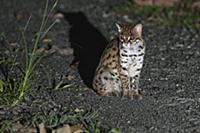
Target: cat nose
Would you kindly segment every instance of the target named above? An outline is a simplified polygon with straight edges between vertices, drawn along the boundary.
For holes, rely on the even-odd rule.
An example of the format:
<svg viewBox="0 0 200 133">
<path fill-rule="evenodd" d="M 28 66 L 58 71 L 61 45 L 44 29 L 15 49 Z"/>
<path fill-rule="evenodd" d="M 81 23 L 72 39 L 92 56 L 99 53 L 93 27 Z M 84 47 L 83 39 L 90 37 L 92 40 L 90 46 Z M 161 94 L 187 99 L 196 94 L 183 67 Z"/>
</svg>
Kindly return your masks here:
<svg viewBox="0 0 200 133">
<path fill-rule="evenodd" d="M 124 41 L 127 45 L 129 41 L 129 40 L 127 37 L 125 40 L 124 38 Z"/>
<path fill-rule="evenodd" d="M 126 40 L 124 42 L 125 44 L 129 44 L 127 43 L 130 41 Z"/>
</svg>

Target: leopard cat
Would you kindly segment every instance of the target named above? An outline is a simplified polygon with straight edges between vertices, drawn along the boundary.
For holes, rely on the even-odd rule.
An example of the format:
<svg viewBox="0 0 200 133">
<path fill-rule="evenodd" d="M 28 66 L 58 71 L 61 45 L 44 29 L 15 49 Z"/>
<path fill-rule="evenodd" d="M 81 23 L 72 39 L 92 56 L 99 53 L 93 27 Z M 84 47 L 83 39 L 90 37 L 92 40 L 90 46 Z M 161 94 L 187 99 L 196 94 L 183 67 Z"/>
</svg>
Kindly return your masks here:
<svg viewBox="0 0 200 133">
<path fill-rule="evenodd" d="M 139 86 L 138 88 L 140 75 L 143 65 L 145 51 L 145 47 L 144 42 L 142 38 L 142 25 L 140 24 L 135 25 L 130 25 L 126 24 L 122 25 L 116 23 L 116 26 L 118 30 L 118 36 L 114 39 L 110 41 L 110 42 L 105 49 L 102 55 L 99 63 L 96 69 L 93 81 L 93 87 L 96 92 L 101 95 L 106 96 L 123 96 L 128 97 L 132 99 L 142 99 L 142 97 L 139 93 Z"/>
</svg>

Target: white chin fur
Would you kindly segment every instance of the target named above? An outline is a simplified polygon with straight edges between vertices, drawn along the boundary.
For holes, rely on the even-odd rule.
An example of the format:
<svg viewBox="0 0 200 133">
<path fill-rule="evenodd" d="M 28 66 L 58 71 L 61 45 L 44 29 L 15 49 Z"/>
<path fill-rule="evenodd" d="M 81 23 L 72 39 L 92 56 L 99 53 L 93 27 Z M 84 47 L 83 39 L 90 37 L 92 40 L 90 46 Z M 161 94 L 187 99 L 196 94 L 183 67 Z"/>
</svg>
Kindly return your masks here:
<svg viewBox="0 0 200 133">
<path fill-rule="evenodd" d="M 141 42 L 136 42 L 138 43 L 134 42 L 133 44 L 129 43 L 125 43 L 127 44 L 123 43 L 122 46 L 126 49 L 138 49 L 141 44 Z"/>
<path fill-rule="evenodd" d="M 130 48 L 131 44 L 129 43 L 124 44 L 126 43 L 124 43 L 122 44 L 124 48 Z"/>
</svg>

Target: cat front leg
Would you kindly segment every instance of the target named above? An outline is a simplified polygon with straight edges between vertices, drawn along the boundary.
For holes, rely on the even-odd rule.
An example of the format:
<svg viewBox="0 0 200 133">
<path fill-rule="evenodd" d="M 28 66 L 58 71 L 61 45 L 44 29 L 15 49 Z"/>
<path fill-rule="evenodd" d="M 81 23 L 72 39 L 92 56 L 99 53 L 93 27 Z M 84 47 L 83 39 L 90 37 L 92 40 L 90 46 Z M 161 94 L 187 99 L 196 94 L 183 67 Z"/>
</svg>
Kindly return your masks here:
<svg viewBox="0 0 200 133">
<path fill-rule="evenodd" d="M 128 97 L 131 99 L 136 99 L 141 100 L 142 98 L 142 97 L 139 93 L 139 77 L 136 75 L 135 77 L 131 77 L 131 83 L 130 81 L 131 85 L 131 88 L 129 92 Z"/>
<path fill-rule="evenodd" d="M 122 89 L 122 95 L 123 97 L 128 95 L 129 91 L 129 82 L 126 76 L 122 76 L 121 79 L 122 87 L 121 85 Z"/>
</svg>

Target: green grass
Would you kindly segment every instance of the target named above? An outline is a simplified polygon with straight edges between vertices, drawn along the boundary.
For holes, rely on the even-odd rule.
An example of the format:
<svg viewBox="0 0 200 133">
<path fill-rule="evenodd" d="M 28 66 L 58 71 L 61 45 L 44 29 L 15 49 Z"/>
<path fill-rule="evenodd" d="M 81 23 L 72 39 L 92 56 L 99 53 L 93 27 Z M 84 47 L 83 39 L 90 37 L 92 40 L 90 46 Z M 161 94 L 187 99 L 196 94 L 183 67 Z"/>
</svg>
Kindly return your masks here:
<svg viewBox="0 0 200 133">
<path fill-rule="evenodd" d="M 12 123 L 8 120 L 3 120 L 5 121 L 0 121 L 0 133 L 6 133 L 12 130 L 10 126 L 11 124 Z"/>
<path fill-rule="evenodd" d="M 181 26 L 185 26 L 191 28 L 196 28 L 196 25 L 197 21 L 200 17 L 200 13 L 194 9 L 192 7 L 192 3 L 195 1 L 193 0 L 182 0 L 179 5 L 175 5 L 174 7 L 169 7 L 167 8 L 155 6 L 140 6 L 135 4 L 131 2 L 129 2 L 125 4 L 114 6 L 113 9 L 114 11 L 122 13 L 130 13 L 134 14 L 134 17 L 139 18 L 141 17 L 139 16 L 145 16 L 146 19 L 160 24 L 173 26 L 176 25 Z"/>
<path fill-rule="evenodd" d="M 48 79 L 49 81 L 48 80 L 49 84 L 48 86 L 50 86 L 46 89 L 57 90 L 69 89 L 75 87 L 75 85 L 73 83 L 69 84 L 70 83 L 66 83 L 62 80 L 58 81 L 56 79 L 50 80 L 50 78 Z"/>
<path fill-rule="evenodd" d="M 27 21 L 26 25 L 24 27 L 21 31 L 21 44 L 24 45 L 25 53 L 25 61 L 26 61 L 24 69 L 20 69 L 22 74 L 21 78 L 19 79 L 14 79 L 9 75 L 9 71 L 11 71 L 16 70 L 15 66 L 16 62 L 15 63 L 16 56 L 15 54 L 14 59 L 8 56 L 11 56 L 9 55 L 5 55 L 1 56 L 4 58 L 0 58 L 0 65 L 4 66 L 5 67 L 5 71 L 4 78 L 0 79 L 0 104 L 9 104 L 15 105 L 24 98 L 25 95 L 29 90 L 31 86 L 31 81 L 34 69 L 39 62 L 41 60 L 42 56 L 37 55 L 36 51 L 41 41 L 46 35 L 49 31 L 56 23 L 56 21 L 53 22 L 49 25 L 47 24 L 52 13 L 56 6 L 58 1 L 57 0 L 51 8 L 47 7 L 49 6 L 49 1 L 47 0 L 45 7 L 45 8 L 40 27 L 37 33 L 36 34 L 36 38 L 33 44 L 33 48 L 32 49 L 28 49 L 28 42 L 26 38 L 26 35 L 27 29 L 31 20 L 31 15 Z M 5 36 L 1 35 L 1 41 L 0 43 L 3 45 L 8 45 L 10 44 L 7 40 Z M 7 50 L 11 53 L 12 53 L 9 47 Z"/>
<path fill-rule="evenodd" d="M 58 1 L 55 2 L 55 3 L 49 11 L 48 10 L 48 0 L 47 0 L 45 8 L 41 25 L 39 30 L 36 34 L 36 38 L 34 44 L 34 46 L 30 54 L 30 56 L 27 47 L 27 42 L 25 36 L 26 29 L 29 23 L 30 19 L 28 20 L 26 25 L 25 26 L 23 32 L 22 30 L 22 35 L 24 42 L 26 50 L 26 62 L 25 73 L 23 78 L 20 84 L 19 89 L 19 95 L 18 100 L 17 100 L 13 103 L 15 104 L 24 97 L 25 94 L 30 87 L 30 82 L 32 75 L 34 69 L 36 65 L 37 65 L 41 58 L 36 54 L 36 51 L 38 46 L 41 41 L 46 35 L 56 22 L 55 20 L 51 25 L 47 27 L 47 23 L 49 19 L 49 17 L 52 12 L 56 6 Z"/>
<path fill-rule="evenodd" d="M 77 113 L 69 114 L 65 115 L 61 115 L 56 113 L 46 114 L 38 114 L 32 117 L 32 124 L 30 124 L 34 127 L 36 127 L 38 124 L 43 123 L 44 123 L 45 127 L 53 128 L 64 125 L 65 124 L 75 124 L 81 122 L 79 121 L 92 120 L 97 118 L 97 117 L 96 113 L 90 112 L 79 112 Z"/>
<path fill-rule="evenodd" d="M 16 58 L 16 54 L 15 54 L 19 49 L 12 50 L 10 47 L 8 47 L 10 43 L 4 34 L 1 34 L 0 37 L 0 59 L 1 73 L 3 74 L 0 80 L 0 104 L 10 104 L 15 100 L 17 99 L 18 95 L 18 91 L 17 86 L 19 86 L 19 82 L 17 81 L 16 80 L 13 76 L 13 74 L 12 72 L 21 71 L 20 66 L 19 68 L 19 63 L 17 63 Z M 17 73 L 16 75 L 14 75 L 15 76 L 17 77 Z"/>
</svg>

